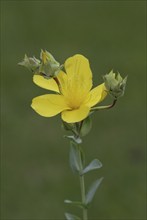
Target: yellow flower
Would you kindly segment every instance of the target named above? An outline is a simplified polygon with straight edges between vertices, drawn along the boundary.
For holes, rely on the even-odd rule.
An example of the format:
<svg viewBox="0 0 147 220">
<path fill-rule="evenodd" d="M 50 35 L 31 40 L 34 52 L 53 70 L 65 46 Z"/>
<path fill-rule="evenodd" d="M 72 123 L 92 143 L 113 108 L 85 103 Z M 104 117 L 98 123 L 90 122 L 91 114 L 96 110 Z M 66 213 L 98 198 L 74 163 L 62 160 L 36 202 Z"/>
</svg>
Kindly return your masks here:
<svg viewBox="0 0 147 220">
<path fill-rule="evenodd" d="M 57 77 L 60 85 L 60 87 L 53 78 L 51 79 L 46 79 L 39 75 L 34 75 L 33 79 L 34 83 L 43 88 L 49 90 L 56 92 L 56 94 L 48 94 L 42 95 L 37 97 L 32 100 L 32 107 L 36 112 L 42 116 L 47 117 L 51 117 L 61 113 L 62 120 L 68 123 L 73 123 L 81 121 L 86 118 L 89 114 L 91 108 L 100 102 L 105 98 L 107 94 L 106 89 L 104 83 L 92 89 L 92 73 L 90 68 L 88 59 L 81 55 L 77 54 L 72 57 L 68 58 L 65 62 L 64 67 L 66 72 L 60 71 Z"/>
</svg>

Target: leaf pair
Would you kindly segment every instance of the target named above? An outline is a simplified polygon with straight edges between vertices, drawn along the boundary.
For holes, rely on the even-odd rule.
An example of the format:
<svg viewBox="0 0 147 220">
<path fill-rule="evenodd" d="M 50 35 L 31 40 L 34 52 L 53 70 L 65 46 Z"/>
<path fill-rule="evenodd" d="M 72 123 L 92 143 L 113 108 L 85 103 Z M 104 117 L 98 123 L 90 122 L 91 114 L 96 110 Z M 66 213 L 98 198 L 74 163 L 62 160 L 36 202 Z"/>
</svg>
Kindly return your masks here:
<svg viewBox="0 0 147 220">
<path fill-rule="evenodd" d="M 69 154 L 70 162 L 70 166 L 72 170 L 74 173 L 78 173 L 79 175 L 83 175 L 93 170 L 94 170 L 98 169 L 102 167 L 102 163 L 97 159 L 95 159 L 91 162 L 90 163 L 90 164 L 83 169 L 83 168 L 85 161 L 84 154 L 81 148 L 79 147 L 81 146 L 77 146 L 73 141 L 71 141 L 70 148 L 70 156 Z M 82 157 L 80 158 L 82 161 L 82 168 L 79 162 L 79 157 Z"/>
<path fill-rule="evenodd" d="M 96 192 L 100 185 L 103 179 L 103 177 L 100 177 L 102 178 L 96 180 L 96 181 L 93 182 L 88 191 L 86 195 L 85 204 L 84 204 L 81 202 L 77 201 L 65 200 L 64 202 L 67 204 L 79 207 L 80 208 L 86 208 L 86 210 L 92 201 L 94 197 Z"/>
</svg>

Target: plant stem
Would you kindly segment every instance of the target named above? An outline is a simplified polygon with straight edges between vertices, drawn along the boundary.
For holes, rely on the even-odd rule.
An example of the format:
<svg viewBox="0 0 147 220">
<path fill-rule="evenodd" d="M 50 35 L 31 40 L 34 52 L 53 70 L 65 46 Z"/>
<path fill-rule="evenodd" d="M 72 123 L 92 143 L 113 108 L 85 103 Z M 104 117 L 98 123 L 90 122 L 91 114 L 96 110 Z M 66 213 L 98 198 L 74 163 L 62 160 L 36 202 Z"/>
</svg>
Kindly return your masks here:
<svg viewBox="0 0 147 220">
<path fill-rule="evenodd" d="M 82 203 L 85 204 L 86 197 L 85 194 L 85 186 L 84 175 L 79 175 L 80 180 L 80 184 L 81 192 Z M 78 145 L 79 158 L 80 172 L 81 173 L 83 169 L 82 160 L 81 155 L 80 148 Z M 83 220 L 88 220 L 88 216 L 87 209 L 86 207 L 83 207 Z"/>
<path fill-rule="evenodd" d="M 91 108 L 91 111 L 100 110 L 109 109 L 115 106 L 115 105 L 117 101 L 117 99 L 114 99 L 112 104 L 105 106 L 99 106 Z"/>
</svg>

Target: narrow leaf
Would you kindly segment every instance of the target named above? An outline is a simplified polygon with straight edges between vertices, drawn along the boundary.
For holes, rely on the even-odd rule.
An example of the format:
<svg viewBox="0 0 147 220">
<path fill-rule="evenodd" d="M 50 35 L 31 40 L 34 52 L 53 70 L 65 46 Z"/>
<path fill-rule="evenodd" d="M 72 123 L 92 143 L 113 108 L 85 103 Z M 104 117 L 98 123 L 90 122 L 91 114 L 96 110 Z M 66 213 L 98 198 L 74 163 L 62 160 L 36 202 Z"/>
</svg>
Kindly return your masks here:
<svg viewBox="0 0 147 220">
<path fill-rule="evenodd" d="M 102 167 L 102 163 L 97 159 L 95 159 L 86 167 L 85 168 L 81 173 L 81 175 L 82 175 L 90 171 L 101 168 Z"/>
<path fill-rule="evenodd" d="M 101 181 L 102 183 L 103 177 L 101 177 L 101 178 L 95 181 L 91 186 L 86 196 L 86 205 L 89 205 L 93 199 L 96 192 L 96 191 L 100 185 Z"/>
<path fill-rule="evenodd" d="M 81 220 L 79 217 L 69 213 L 65 213 L 66 220 Z"/>
<path fill-rule="evenodd" d="M 87 135 L 90 131 L 92 127 L 92 121 L 90 116 L 85 119 L 84 120 L 82 124 L 81 130 L 80 131 L 80 135 L 83 136 Z"/>
<path fill-rule="evenodd" d="M 64 203 L 71 205 L 76 206 L 80 208 L 83 208 L 85 206 L 81 203 L 83 202 L 76 201 L 66 200 L 64 200 Z"/>
<path fill-rule="evenodd" d="M 77 146 L 71 141 L 70 148 L 70 152 L 69 156 L 70 166 L 73 172 L 75 173 L 79 173 L 80 168 L 79 163 L 79 161 L 78 156 L 79 158 Z"/>
</svg>

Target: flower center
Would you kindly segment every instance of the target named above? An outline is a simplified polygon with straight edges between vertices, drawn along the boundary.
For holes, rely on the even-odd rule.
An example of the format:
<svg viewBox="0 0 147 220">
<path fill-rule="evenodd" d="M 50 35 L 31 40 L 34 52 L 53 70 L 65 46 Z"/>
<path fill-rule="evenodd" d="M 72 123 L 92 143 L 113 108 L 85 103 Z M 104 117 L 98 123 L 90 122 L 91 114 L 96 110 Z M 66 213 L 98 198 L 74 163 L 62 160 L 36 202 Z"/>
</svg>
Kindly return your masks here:
<svg viewBox="0 0 147 220">
<path fill-rule="evenodd" d="M 68 97 L 66 97 L 67 103 L 70 108 L 74 109 L 78 109 L 82 104 L 85 99 L 85 95 L 79 94 L 81 93 L 76 93 L 76 91 L 73 93 L 69 93 Z"/>
</svg>

